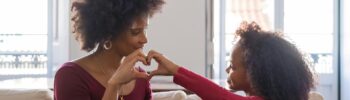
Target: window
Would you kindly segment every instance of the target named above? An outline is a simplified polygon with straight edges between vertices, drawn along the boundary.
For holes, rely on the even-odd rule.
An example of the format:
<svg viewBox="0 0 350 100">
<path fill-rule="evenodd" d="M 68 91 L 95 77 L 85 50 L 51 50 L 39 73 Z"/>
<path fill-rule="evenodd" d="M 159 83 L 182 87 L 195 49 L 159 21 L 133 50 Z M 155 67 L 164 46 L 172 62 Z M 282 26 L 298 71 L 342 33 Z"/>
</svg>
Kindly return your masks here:
<svg viewBox="0 0 350 100">
<path fill-rule="evenodd" d="M 335 26 L 337 26 L 337 22 L 334 21 L 336 16 L 335 13 L 334 0 L 284 0 L 284 15 L 285 13 L 284 22 L 284 33 L 291 38 L 294 43 L 304 52 L 308 54 L 314 66 L 313 66 L 316 72 L 319 76 L 319 81 L 316 90 L 318 91 L 324 96 L 325 100 L 332 100 L 337 98 L 336 94 L 337 88 L 337 83 L 336 79 L 337 75 L 335 72 L 336 67 L 333 62 L 333 58 L 336 57 L 337 52 L 334 52 L 335 48 L 334 41 L 338 33 L 335 33 Z"/>
<path fill-rule="evenodd" d="M 27 77 L 45 77 L 47 73 L 47 61 L 48 25 L 48 0 L 2 0 L 0 3 L 0 11 L 1 15 L 0 20 L 0 68 L 0 80 Z"/>
<path fill-rule="evenodd" d="M 344 6 L 343 4 L 344 9 L 343 10 L 344 14 L 343 19 L 344 17 L 344 25 L 343 30 L 344 28 L 344 33 L 348 35 L 345 36 L 348 36 L 350 32 L 350 27 L 349 29 L 350 25 L 350 1 L 346 0 L 344 0 L 344 4 L 343 2 Z M 347 40 L 350 38 L 347 38 L 344 40 L 348 42 L 345 42 L 349 44 L 350 42 L 350 40 Z"/>
<path fill-rule="evenodd" d="M 221 36 L 218 35 L 214 36 L 214 41 L 216 45 L 216 47 L 214 44 L 214 66 L 221 66 L 219 67 L 214 67 L 214 71 L 216 71 L 214 77 L 224 79 L 226 78 L 226 74 L 224 70 L 229 62 L 230 58 L 230 54 L 232 51 L 234 36 L 233 36 L 236 29 L 238 28 L 242 21 L 254 21 L 258 23 L 262 28 L 269 30 L 273 30 L 274 28 L 274 12 L 273 5 L 274 0 L 222 0 L 220 4 L 218 4 L 219 2 L 218 1 L 214 2 L 216 6 L 214 6 L 214 11 L 218 11 L 223 12 L 219 15 L 216 14 L 219 14 L 214 12 L 214 23 L 216 23 L 220 20 L 219 24 L 215 24 L 214 27 L 214 32 L 216 33 L 220 33 L 223 35 Z M 217 61 L 220 59 L 218 58 L 224 58 L 220 61 Z M 215 48 L 219 48 L 224 50 L 219 50 Z M 221 23 L 221 27 L 217 27 L 220 25 Z M 221 42 L 219 40 L 225 40 Z M 218 37 L 222 37 L 223 38 L 218 38 Z"/>
<path fill-rule="evenodd" d="M 236 29 L 238 28 L 242 21 L 254 21 L 258 23 L 262 28 L 270 30 L 273 29 L 273 21 L 274 23 L 273 16 L 273 8 L 272 10 L 273 5 L 271 5 L 273 1 L 274 0 L 227 0 L 226 3 L 225 20 L 225 32 L 226 42 L 227 42 L 225 46 L 227 51 L 226 56 L 230 56 L 229 52 L 231 52 L 233 46 L 232 42 L 234 41 L 233 35 Z M 230 60 L 228 57 L 226 60 Z"/>
<path fill-rule="evenodd" d="M 333 22 L 334 18 L 334 9 L 333 4 L 334 6 L 333 0 L 321 0 L 323 1 L 315 0 L 284 0 L 284 11 L 285 15 L 284 20 L 284 33 L 288 35 L 297 46 L 304 52 L 308 53 L 311 57 L 314 64 L 315 69 L 317 73 L 328 74 L 333 73 L 333 49 L 334 27 L 335 23 Z M 317 4 L 314 3 L 317 2 Z"/>
</svg>

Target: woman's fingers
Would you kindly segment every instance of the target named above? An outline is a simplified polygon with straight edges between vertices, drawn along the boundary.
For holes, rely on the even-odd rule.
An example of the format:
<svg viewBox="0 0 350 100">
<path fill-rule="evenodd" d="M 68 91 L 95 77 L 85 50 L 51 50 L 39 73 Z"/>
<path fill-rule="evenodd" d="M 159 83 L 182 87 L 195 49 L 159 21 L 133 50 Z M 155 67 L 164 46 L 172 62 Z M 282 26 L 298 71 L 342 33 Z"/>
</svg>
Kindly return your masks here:
<svg viewBox="0 0 350 100">
<path fill-rule="evenodd" d="M 132 53 L 125 57 L 122 62 L 125 63 L 129 63 L 133 66 L 128 66 L 129 67 L 134 67 L 134 65 L 137 64 L 135 63 L 139 61 L 141 62 L 145 65 L 148 65 L 148 63 L 146 59 L 146 57 L 141 50 L 142 49 L 137 49 L 139 50 L 136 50 Z"/>
<path fill-rule="evenodd" d="M 134 60 L 133 58 L 131 62 L 134 66 L 136 63 L 136 62 L 140 61 L 141 62 L 145 65 L 147 65 L 148 64 L 145 57 L 140 56 L 136 56 L 135 58 L 134 56 Z"/>
<path fill-rule="evenodd" d="M 142 51 L 142 49 L 138 49 L 136 50 L 127 56 L 133 57 L 136 56 L 145 56 Z"/>
</svg>

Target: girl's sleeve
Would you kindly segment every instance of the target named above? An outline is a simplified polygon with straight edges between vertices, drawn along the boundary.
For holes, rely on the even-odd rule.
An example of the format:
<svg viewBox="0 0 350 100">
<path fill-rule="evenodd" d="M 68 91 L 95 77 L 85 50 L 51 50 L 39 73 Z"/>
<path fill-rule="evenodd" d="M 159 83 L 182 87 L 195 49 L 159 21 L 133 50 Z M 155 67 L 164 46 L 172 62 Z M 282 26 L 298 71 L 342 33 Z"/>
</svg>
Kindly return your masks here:
<svg viewBox="0 0 350 100">
<path fill-rule="evenodd" d="M 184 68 L 180 67 L 178 70 L 177 74 L 174 75 L 174 79 L 173 80 L 176 84 L 180 85 L 189 90 L 195 93 L 204 100 L 261 100 L 257 97 L 246 97 L 240 96 L 229 91 L 221 87 L 209 80 Z"/>
</svg>

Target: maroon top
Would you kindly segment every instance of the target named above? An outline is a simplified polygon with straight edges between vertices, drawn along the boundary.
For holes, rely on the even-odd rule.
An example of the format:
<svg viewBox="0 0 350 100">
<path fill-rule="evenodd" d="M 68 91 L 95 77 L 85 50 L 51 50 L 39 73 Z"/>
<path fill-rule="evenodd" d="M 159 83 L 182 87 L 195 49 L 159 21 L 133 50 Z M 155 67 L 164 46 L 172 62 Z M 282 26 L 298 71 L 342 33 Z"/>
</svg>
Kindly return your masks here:
<svg viewBox="0 0 350 100">
<path fill-rule="evenodd" d="M 178 70 L 177 74 L 174 75 L 174 79 L 173 80 L 176 84 L 180 85 L 189 90 L 195 93 L 204 100 L 263 100 L 262 98 L 255 96 L 250 96 L 246 97 L 240 96 L 229 91 L 217 85 L 211 81 L 186 69 L 181 67 Z"/>
<path fill-rule="evenodd" d="M 101 84 L 85 70 L 80 66 L 79 65 L 72 62 L 68 62 L 62 65 L 62 66 L 57 72 L 55 76 L 54 85 L 54 99 L 57 100 L 101 100 L 103 96 L 105 91 L 105 87 Z M 148 81 L 144 79 L 136 79 L 135 87 L 131 93 L 125 96 L 124 95 L 124 100 L 151 100 L 151 92 L 150 85 L 149 81 Z"/>
</svg>

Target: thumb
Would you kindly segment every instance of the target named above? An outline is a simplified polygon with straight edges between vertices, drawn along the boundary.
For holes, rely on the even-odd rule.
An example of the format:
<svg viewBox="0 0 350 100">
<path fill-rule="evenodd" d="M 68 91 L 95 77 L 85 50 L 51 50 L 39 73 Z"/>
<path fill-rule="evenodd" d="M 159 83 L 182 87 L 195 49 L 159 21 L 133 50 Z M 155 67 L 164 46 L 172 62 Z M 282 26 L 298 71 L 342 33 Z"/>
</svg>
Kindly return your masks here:
<svg viewBox="0 0 350 100">
<path fill-rule="evenodd" d="M 159 70 L 153 70 L 155 71 L 151 71 L 149 75 L 152 76 L 160 75 L 161 74 Z"/>
<path fill-rule="evenodd" d="M 148 79 L 149 77 L 149 75 L 148 74 L 144 72 L 134 71 L 134 76 L 137 78 Z"/>
</svg>

